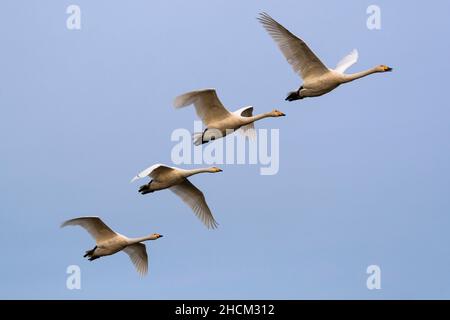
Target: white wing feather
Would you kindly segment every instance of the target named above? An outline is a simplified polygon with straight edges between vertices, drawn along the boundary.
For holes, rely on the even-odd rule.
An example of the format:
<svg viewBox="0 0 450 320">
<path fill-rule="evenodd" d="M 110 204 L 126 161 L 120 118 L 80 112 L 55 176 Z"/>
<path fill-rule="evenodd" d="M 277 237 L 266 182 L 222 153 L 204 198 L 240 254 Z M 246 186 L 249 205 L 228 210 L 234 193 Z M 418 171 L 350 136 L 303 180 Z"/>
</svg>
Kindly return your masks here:
<svg viewBox="0 0 450 320">
<path fill-rule="evenodd" d="M 354 64 L 358 61 L 358 59 L 359 55 L 357 50 L 355 49 L 353 49 L 351 53 L 350 53 L 342 59 L 341 60 L 337 65 L 335 69 L 335 71 L 342 73 L 343 73 Z"/>
<path fill-rule="evenodd" d="M 230 112 L 226 109 L 219 99 L 215 90 L 216 89 L 204 89 L 186 93 L 177 97 L 174 101 L 174 108 L 180 108 L 185 107 L 189 105 L 194 104 L 196 111 L 197 115 L 201 118 L 205 125 L 207 125 L 212 122 L 221 120 L 229 116 L 230 116 Z"/>
<path fill-rule="evenodd" d="M 175 168 L 167 166 L 163 164 L 155 164 L 137 174 L 136 176 L 132 178 L 131 182 L 133 182 L 139 179 L 149 176 L 153 178 L 155 178 L 160 174 L 163 172 L 174 170 Z"/>
<path fill-rule="evenodd" d="M 233 112 L 234 115 L 242 117 L 249 117 L 253 116 L 253 107 L 251 106 L 247 106 L 242 108 L 241 108 Z"/>
<path fill-rule="evenodd" d="M 254 122 L 249 124 L 241 127 L 239 131 L 241 134 L 250 139 L 252 139 L 256 138 L 256 131 L 254 126 Z M 253 107 L 251 106 L 247 106 L 233 112 L 233 114 L 234 114 L 241 117 L 249 117 L 253 116 Z"/>
<path fill-rule="evenodd" d="M 148 258 L 145 244 L 141 243 L 135 243 L 137 244 L 130 245 L 126 247 L 123 251 L 127 253 L 139 274 L 142 276 L 146 275 L 148 271 Z"/>
<path fill-rule="evenodd" d="M 193 210 L 196 215 L 207 227 L 212 229 L 217 228 L 218 224 L 215 220 L 207 204 L 203 193 L 188 180 L 186 179 L 183 183 L 174 186 L 169 189 L 172 191 L 178 196 Z"/>
<path fill-rule="evenodd" d="M 65 221 L 60 227 L 73 226 L 81 226 L 95 239 L 97 243 L 111 239 L 119 235 L 111 229 L 98 217 L 81 217 Z"/>
<path fill-rule="evenodd" d="M 269 34 L 277 44 L 288 62 L 292 66 L 293 70 L 301 76 L 303 80 L 320 76 L 330 71 L 308 46 L 303 40 L 297 37 L 285 28 L 266 13 L 261 13 L 258 19 Z"/>
</svg>

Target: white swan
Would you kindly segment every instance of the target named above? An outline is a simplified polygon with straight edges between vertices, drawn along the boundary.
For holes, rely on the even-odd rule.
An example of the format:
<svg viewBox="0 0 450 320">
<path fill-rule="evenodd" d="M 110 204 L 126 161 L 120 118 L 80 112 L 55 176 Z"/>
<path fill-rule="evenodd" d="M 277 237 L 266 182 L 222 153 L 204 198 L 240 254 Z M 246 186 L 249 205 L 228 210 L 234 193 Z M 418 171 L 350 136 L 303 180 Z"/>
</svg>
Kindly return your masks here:
<svg viewBox="0 0 450 320">
<path fill-rule="evenodd" d="M 101 257 L 111 255 L 123 250 L 126 254 L 127 253 L 138 272 L 142 276 L 148 273 L 148 259 L 146 250 L 146 246 L 142 242 L 149 240 L 155 240 L 162 237 L 162 235 L 155 233 L 148 236 L 137 238 L 130 238 L 115 232 L 111 229 L 98 217 L 78 217 L 64 222 L 60 227 L 71 226 L 80 226 L 87 230 L 90 235 L 95 239 L 96 245 L 93 249 L 86 251 L 84 257 L 88 257 L 89 260 L 92 261 Z"/>
<path fill-rule="evenodd" d="M 132 179 L 131 182 L 147 176 L 151 177 L 152 179 L 149 183 L 140 187 L 139 192 L 144 195 L 145 194 L 164 189 L 169 189 L 182 199 L 194 212 L 201 221 L 209 228 L 215 229 L 218 225 L 213 216 L 207 204 L 203 193 L 190 182 L 187 178 L 193 175 L 201 173 L 213 173 L 222 172 L 222 170 L 216 167 L 186 170 L 174 167 L 167 166 L 163 164 L 155 164 L 141 172 Z"/>
<path fill-rule="evenodd" d="M 232 132 L 240 128 L 244 134 L 250 136 L 254 135 L 254 122 L 264 118 L 285 116 L 285 114 L 277 110 L 253 116 L 253 106 L 244 107 L 234 112 L 229 112 L 220 101 L 216 93 L 215 89 L 204 89 L 186 93 L 177 97 L 174 102 L 174 107 L 179 108 L 194 104 L 197 114 L 201 119 L 206 127 L 203 133 L 194 133 L 194 144 L 199 145 L 218 138 L 223 137 Z"/>
<path fill-rule="evenodd" d="M 342 59 L 334 70 L 327 68 L 307 45 L 303 40 L 297 37 L 272 18 L 266 13 L 261 13 L 258 19 L 273 39 L 278 45 L 283 54 L 292 67 L 294 71 L 300 75 L 304 82 L 302 86 L 296 91 L 290 92 L 285 100 L 292 101 L 309 97 L 320 96 L 331 91 L 340 85 L 366 76 L 375 73 L 387 72 L 392 71 L 392 68 L 382 65 L 377 66 L 368 70 L 352 74 L 344 74 L 344 72 L 358 60 L 358 51 L 355 49 L 348 55 Z"/>
</svg>

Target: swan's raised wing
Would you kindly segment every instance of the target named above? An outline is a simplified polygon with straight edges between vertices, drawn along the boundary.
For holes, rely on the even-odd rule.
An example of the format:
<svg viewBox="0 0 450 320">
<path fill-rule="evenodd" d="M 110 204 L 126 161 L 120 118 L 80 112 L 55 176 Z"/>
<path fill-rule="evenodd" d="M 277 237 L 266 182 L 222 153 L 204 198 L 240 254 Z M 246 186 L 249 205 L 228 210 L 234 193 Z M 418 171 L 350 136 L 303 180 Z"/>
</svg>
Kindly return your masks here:
<svg viewBox="0 0 450 320">
<path fill-rule="evenodd" d="M 234 115 L 245 117 L 249 117 L 253 116 L 253 107 L 251 106 L 247 106 L 233 112 Z"/>
<path fill-rule="evenodd" d="M 206 126 L 212 122 L 221 120 L 229 116 L 230 116 L 230 112 L 225 108 L 219 99 L 216 93 L 215 89 L 206 89 L 202 90 L 199 90 L 186 93 L 177 97 L 174 102 L 174 108 L 181 108 L 189 105 L 194 104 L 197 114 L 202 120 Z"/>
<path fill-rule="evenodd" d="M 261 13 L 258 19 L 269 34 L 278 45 L 283 54 L 292 67 L 294 71 L 300 75 L 305 80 L 310 77 L 316 77 L 328 72 L 329 70 L 320 60 L 301 38 L 297 37 L 285 28 L 266 13 Z"/>
<path fill-rule="evenodd" d="M 335 71 L 342 73 L 343 73 L 354 64 L 358 61 L 358 59 L 359 55 L 357 50 L 355 49 L 353 49 L 351 53 L 350 53 L 341 60 L 337 65 L 335 69 Z"/>
<path fill-rule="evenodd" d="M 146 275 L 148 271 L 148 257 L 145 244 L 141 243 L 135 243 L 137 244 L 130 245 L 126 247 L 123 251 L 127 253 L 139 274 L 142 276 Z"/>
<path fill-rule="evenodd" d="M 189 181 L 190 180 L 185 179 L 184 183 L 170 187 L 170 190 L 174 192 L 178 196 L 191 208 L 199 219 L 206 225 L 208 229 L 215 229 L 218 225 L 213 216 L 207 204 L 204 196 L 202 192 Z"/>
<path fill-rule="evenodd" d="M 239 132 L 245 136 L 251 139 L 253 139 L 256 137 L 256 133 L 254 125 L 254 123 L 253 123 L 240 127 Z M 244 107 L 238 110 L 233 112 L 235 115 L 243 117 L 252 117 L 253 115 L 253 107 L 249 106 L 248 107 Z"/>
<path fill-rule="evenodd" d="M 118 235 L 111 229 L 98 217 L 81 217 L 65 221 L 60 227 L 73 226 L 81 226 L 95 239 L 97 243 L 113 238 Z"/>
<path fill-rule="evenodd" d="M 156 180 L 160 179 L 163 176 L 172 172 L 176 168 L 171 167 L 161 164 L 155 164 L 137 174 L 131 181 L 132 182 L 141 178 L 147 177 L 148 176 Z"/>
</svg>

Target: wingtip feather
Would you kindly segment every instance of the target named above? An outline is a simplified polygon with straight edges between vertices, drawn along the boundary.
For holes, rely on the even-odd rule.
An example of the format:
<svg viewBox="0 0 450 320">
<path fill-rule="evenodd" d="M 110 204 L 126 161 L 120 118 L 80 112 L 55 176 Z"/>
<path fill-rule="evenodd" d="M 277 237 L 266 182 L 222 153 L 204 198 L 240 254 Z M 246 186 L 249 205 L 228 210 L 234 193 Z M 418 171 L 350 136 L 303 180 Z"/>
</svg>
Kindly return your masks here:
<svg viewBox="0 0 450 320">
<path fill-rule="evenodd" d="M 130 183 L 132 183 L 140 178 L 139 176 L 134 176 L 130 181 Z"/>
</svg>

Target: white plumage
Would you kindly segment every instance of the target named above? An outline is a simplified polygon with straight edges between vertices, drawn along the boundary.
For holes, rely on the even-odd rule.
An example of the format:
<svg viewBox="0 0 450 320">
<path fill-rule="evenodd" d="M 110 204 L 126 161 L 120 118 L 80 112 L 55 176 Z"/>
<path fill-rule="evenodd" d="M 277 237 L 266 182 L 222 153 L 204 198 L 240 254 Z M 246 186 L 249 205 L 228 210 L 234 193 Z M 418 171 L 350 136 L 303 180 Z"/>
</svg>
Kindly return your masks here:
<svg viewBox="0 0 450 320">
<path fill-rule="evenodd" d="M 156 164 L 144 170 L 134 177 L 132 181 L 148 176 L 153 179 L 147 184 L 140 187 L 139 192 L 145 194 L 164 189 L 169 189 L 182 199 L 192 210 L 196 215 L 205 225 L 208 228 L 214 229 L 218 226 L 202 192 L 190 182 L 187 178 L 193 175 L 201 173 L 212 173 L 221 172 L 222 170 L 216 167 L 195 169 L 187 170 L 174 167 L 170 167 L 162 164 Z"/>
<path fill-rule="evenodd" d="M 193 104 L 199 117 L 203 122 L 206 127 L 205 131 L 201 133 L 194 133 L 194 144 L 199 145 L 206 142 L 223 137 L 236 130 L 242 128 L 241 132 L 250 137 L 255 136 L 254 126 L 254 122 L 264 118 L 284 116 L 284 113 L 277 110 L 253 116 L 253 107 L 249 106 L 245 107 L 233 112 L 229 112 L 218 98 L 215 89 L 204 89 L 186 93 L 177 97 L 174 101 L 174 108 L 181 108 Z"/>
<path fill-rule="evenodd" d="M 366 76 L 375 73 L 392 71 L 392 68 L 382 65 L 377 66 L 368 70 L 362 72 L 351 74 L 344 74 L 344 72 L 358 60 L 358 51 L 355 49 L 340 61 L 335 69 L 329 69 L 325 65 L 301 38 L 297 37 L 266 13 L 261 13 L 258 19 L 266 30 L 276 43 L 288 62 L 296 73 L 303 79 L 303 83 L 297 91 L 290 92 L 285 100 L 291 101 L 311 97 L 320 96 L 331 91 L 340 85 Z"/>
<path fill-rule="evenodd" d="M 73 226 L 81 226 L 96 240 L 96 246 L 91 250 L 86 251 L 85 257 L 92 261 L 101 257 L 111 255 L 123 250 L 130 258 L 139 274 L 143 276 L 148 273 L 148 258 L 145 244 L 141 243 L 144 241 L 155 240 L 163 236 L 155 233 L 141 238 L 129 238 L 114 231 L 110 228 L 98 217 L 80 217 L 75 219 L 67 220 L 60 227 Z"/>
</svg>

